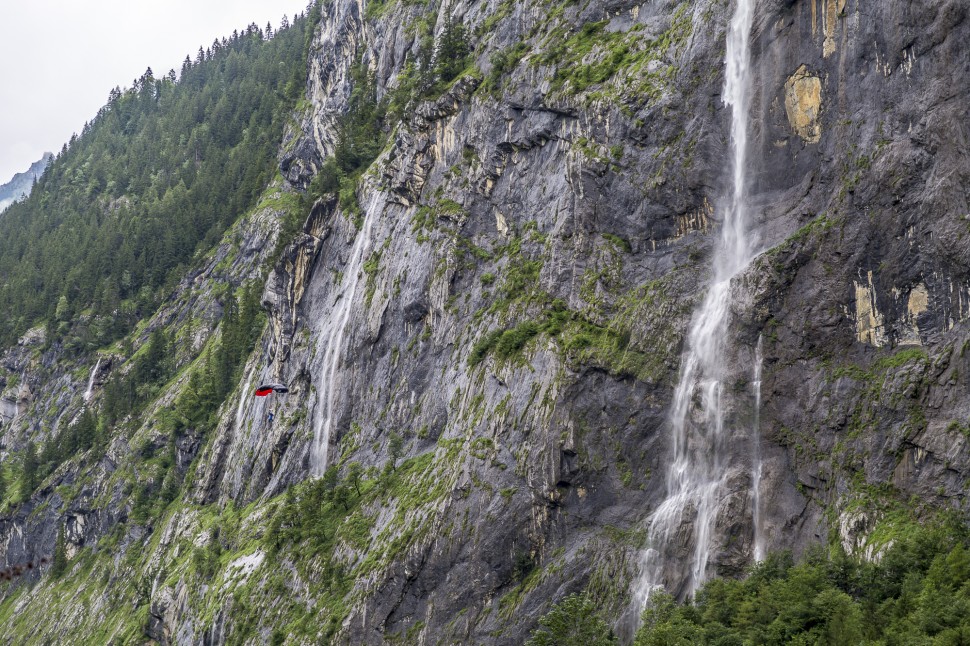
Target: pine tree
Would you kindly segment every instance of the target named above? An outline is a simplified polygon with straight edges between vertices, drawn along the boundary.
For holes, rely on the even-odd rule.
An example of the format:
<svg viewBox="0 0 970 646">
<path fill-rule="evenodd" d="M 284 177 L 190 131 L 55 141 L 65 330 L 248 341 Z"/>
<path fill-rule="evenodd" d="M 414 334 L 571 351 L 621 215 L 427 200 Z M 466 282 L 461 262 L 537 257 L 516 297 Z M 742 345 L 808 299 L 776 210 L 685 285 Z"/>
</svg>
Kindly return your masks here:
<svg viewBox="0 0 970 646">
<path fill-rule="evenodd" d="M 323 487 L 326 499 L 331 499 L 334 491 L 339 484 L 339 474 L 338 469 L 334 464 L 325 471 L 325 472 L 322 478 Z"/>
<path fill-rule="evenodd" d="M 171 503 L 178 495 L 180 485 L 178 478 L 177 469 L 171 468 L 166 474 L 163 480 L 163 484 L 160 497 L 165 504 Z"/>
<path fill-rule="evenodd" d="M 439 84 L 448 84 L 463 71 L 468 63 L 469 41 L 467 29 L 463 23 L 455 21 L 449 13 L 446 17 L 446 21 L 439 41 L 435 57 L 435 74 Z"/>
<path fill-rule="evenodd" d="M 349 511 L 351 495 L 349 486 L 339 483 L 333 491 L 332 498 L 335 505 L 339 504 L 343 507 L 345 511 Z"/>
<path fill-rule="evenodd" d="M 74 434 L 76 439 L 77 449 L 84 451 L 94 445 L 97 431 L 97 420 L 93 412 L 87 407 L 78 420 L 74 427 Z"/>
<path fill-rule="evenodd" d="M 96 423 L 94 445 L 95 451 L 98 457 L 102 456 L 106 450 L 110 439 L 110 434 L 108 426 L 105 420 L 99 416 Z"/>
<path fill-rule="evenodd" d="M 358 496 L 361 496 L 360 485 L 364 472 L 363 467 L 360 463 L 355 461 L 350 463 L 348 466 L 347 476 L 347 480 L 354 488 Z"/>
<path fill-rule="evenodd" d="M 392 469 L 396 469 L 398 459 L 404 454 L 404 444 L 403 439 L 397 432 L 392 432 L 389 439 L 389 450 L 390 462 Z"/>
<path fill-rule="evenodd" d="M 28 500 L 36 487 L 36 483 L 38 463 L 38 459 L 36 447 L 33 441 L 29 441 L 26 446 L 23 462 L 23 466 L 21 478 L 21 483 L 20 497 L 22 501 Z"/>
<path fill-rule="evenodd" d="M 241 305 L 241 316 L 245 326 L 248 344 L 252 346 L 258 338 L 262 327 L 263 322 L 259 319 L 262 311 L 260 301 L 262 289 L 259 283 L 255 281 L 251 281 L 245 288 Z"/>
<path fill-rule="evenodd" d="M 55 312 L 55 318 L 59 321 L 67 321 L 71 315 L 69 303 L 66 295 L 61 295 L 58 300 Z"/>
<path fill-rule="evenodd" d="M 67 566 L 66 543 L 64 533 L 64 527 L 61 526 L 58 532 L 50 572 L 51 576 L 55 578 L 59 578 L 65 573 Z"/>
</svg>

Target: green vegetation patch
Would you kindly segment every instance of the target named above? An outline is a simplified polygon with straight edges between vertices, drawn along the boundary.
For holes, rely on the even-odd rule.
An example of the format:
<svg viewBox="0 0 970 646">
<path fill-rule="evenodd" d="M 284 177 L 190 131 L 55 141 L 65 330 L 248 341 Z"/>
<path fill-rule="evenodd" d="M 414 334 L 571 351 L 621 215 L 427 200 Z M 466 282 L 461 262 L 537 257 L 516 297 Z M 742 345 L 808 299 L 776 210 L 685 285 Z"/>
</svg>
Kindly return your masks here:
<svg viewBox="0 0 970 646">
<path fill-rule="evenodd" d="M 658 382 L 667 378 L 683 333 L 676 322 L 691 309 L 690 299 L 674 300 L 668 293 L 668 279 L 660 279 L 623 294 L 616 302 L 613 315 L 603 323 L 591 321 L 588 315 L 574 314 L 563 327 L 558 346 L 563 356 L 568 362 L 579 365 L 597 365 L 616 375 L 631 376 L 643 381 Z"/>
<path fill-rule="evenodd" d="M 690 3 L 683 2 L 673 12 L 671 26 L 655 39 L 645 38 L 638 25 L 629 31 L 612 31 L 607 28 L 609 21 L 585 23 L 578 31 L 567 36 L 567 26 L 561 25 L 549 32 L 542 45 L 542 54 L 537 58 L 537 63 L 556 67 L 551 79 L 551 89 L 566 94 L 582 93 L 593 87 L 599 87 L 589 98 L 615 99 L 631 95 L 657 99 L 676 74 L 677 68 L 665 60 L 676 54 L 692 33 Z"/>
<path fill-rule="evenodd" d="M 585 594 L 573 594 L 564 598 L 539 620 L 540 626 L 532 634 L 531 638 L 526 642 L 526 646 L 610 646 L 619 643 L 609 625 L 600 614 L 600 610 L 592 598 Z"/>
<path fill-rule="evenodd" d="M 503 81 L 518 65 L 529 50 L 528 42 L 520 41 L 515 45 L 492 54 L 490 61 L 492 67 L 477 91 L 497 96 L 503 85 Z"/>
<path fill-rule="evenodd" d="M 957 644 L 970 632 L 970 540 L 965 525 L 955 518 L 912 528 L 909 532 L 897 535 L 879 562 L 870 562 L 823 550 L 811 551 L 802 563 L 795 565 L 790 553 L 773 554 L 753 568 L 745 580 L 714 579 L 698 592 L 695 603 L 680 606 L 667 595 L 656 595 L 643 615 L 643 624 L 634 643 L 639 646 L 667 644 L 911 644 L 922 643 Z"/>
<path fill-rule="evenodd" d="M 545 311 L 539 321 L 527 321 L 510 328 L 493 330 L 482 337 L 473 345 L 468 361 L 469 367 L 475 367 L 491 354 L 501 362 L 524 360 L 523 353 L 528 344 L 542 333 L 557 337 L 570 314 L 561 301 L 554 304 L 553 308 Z"/>
<path fill-rule="evenodd" d="M 395 87 L 391 90 L 389 108 L 391 114 L 398 119 L 404 119 L 419 101 L 438 99 L 459 78 L 474 71 L 469 68 L 473 61 L 469 32 L 463 23 L 455 21 L 449 11 L 446 15 L 444 24 L 437 39 L 433 35 L 434 26 L 430 20 L 417 21 L 414 25 L 419 44 L 416 58 L 405 63 L 403 70 L 397 77 Z"/>
<path fill-rule="evenodd" d="M 341 478 L 339 466 L 331 467 L 322 478 L 295 485 L 278 499 L 262 543 L 272 559 L 291 558 L 310 588 L 316 609 L 308 618 L 299 613 L 287 628 L 289 633 L 313 636 L 312 626 L 322 624 L 325 638 L 331 637 L 349 610 L 354 582 L 386 567 L 407 548 L 427 536 L 433 525 L 430 517 L 453 483 L 447 467 L 455 462 L 461 442 L 440 441 L 438 449 L 397 463 L 393 456 L 402 452 L 403 446 L 391 450 L 392 458 L 383 470 L 363 469 L 359 463 L 345 464 Z M 381 508 L 391 511 L 375 535 L 376 515 Z"/>
<path fill-rule="evenodd" d="M 512 308 L 527 311 L 537 305 L 542 308 L 527 320 L 511 326 L 493 329 L 478 338 L 471 348 L 467 361 L 470 367 L 478 366 L 490 355 L 502 363 L 525 363 L 525 352 L 535 340 L 543 336 L 556 340 L 555 347 L 566 362 L 575 365 L 596 365 L 617 376 L 629 376 L 643 381 L 656 382 L 667 378 L 674 353 L 679 347 L 682 331 L 677 326 L 677 319 L 690 310 L 690 302 L 675 302 L 667 293 L 668 278 L 654 281 L 620 296 L 613 307 L 614 314 L 603 322 L 592 321 L 594 312 L 569 310 L 566 303 L 537 288 L 539 266 L 519 261 L 514 275 L 507 275 L 497 300 L 488 311 L 497 313 L 508 312 Z M 646 320 L 649 335 L 641 338 L 638 333 Z"/>
<path fill-rule="evenodd" d="M 372 253 L 368 259 L 364 263 L 363 268 L 366 277 L 365 292 L 365 303 L 367 307 L 371 306 L 376 289 L 376 276 L 380 269 L 381 254 L 383 253 L 379 250 Z"/>
<path fill-rule="evenodd" d="M 417 242 L 422 243 L 428 241 L 427 233 L 437 228 L 439 219 L 445 219 L 453 221 L 462 218 L 465 214 L 463 207 L 452 199 L 443 198 L 430 205 L 422 205 L 417 208 L 411 218 L 412 232 L 418 234 Z"/>
</svg>

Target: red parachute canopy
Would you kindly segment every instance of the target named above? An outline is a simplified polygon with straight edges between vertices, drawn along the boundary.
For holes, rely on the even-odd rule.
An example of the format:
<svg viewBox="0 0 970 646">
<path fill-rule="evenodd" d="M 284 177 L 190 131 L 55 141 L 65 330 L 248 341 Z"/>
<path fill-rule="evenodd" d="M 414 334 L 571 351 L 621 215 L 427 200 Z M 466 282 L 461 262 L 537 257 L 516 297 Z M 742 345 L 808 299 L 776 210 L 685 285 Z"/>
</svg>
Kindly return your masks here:
<svg viewBox="0 0 970 646">
<path fill-rule="evenodd" d="M 274 392 L 283 393 L 287 393 L 288 389 L 285 385 L 276 383 L 272 384 L 264 384 L 257 387 L 254 394 L 259 397 L 264 397 L 269 395 Z"/>
</svg>

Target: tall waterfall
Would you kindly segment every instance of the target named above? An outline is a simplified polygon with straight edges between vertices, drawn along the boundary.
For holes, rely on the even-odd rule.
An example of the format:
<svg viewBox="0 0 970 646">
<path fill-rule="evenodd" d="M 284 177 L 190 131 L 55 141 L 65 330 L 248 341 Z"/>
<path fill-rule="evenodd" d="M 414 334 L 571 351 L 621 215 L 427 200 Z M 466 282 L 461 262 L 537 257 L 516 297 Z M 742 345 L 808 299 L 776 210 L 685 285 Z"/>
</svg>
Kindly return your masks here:
<svg viewBox="0 0 970 646">
<path fill-rule="evenodd" d="M 101 358 L 99 357 L 96 362 L 90 374 L 86 389 L 83 395 L 83 400 L 86 402 L 90 400 L 93 394 L 94 381 L 96 377 L 100 364 Z"/>
<path fill-rule="evenodd" d="M 642 556 L 641 573 L 634 591 L 636 612 L 643 610 L 653 591 L 663 588 L 681 597 L 691 596 L 707 578 L 714 531 L 720 503 L 730 492 L 727 483 L 729 466 L 728 443 L 734 432 L 726 420 L 727 350 L 731 348 L 727 335 L 731 301 L 731 280 L 751 262 L 754 244 L 747 230 L 746 196 L 747 132 L 750 86 L 749 38 L 752 27 L 754 0 L 739 0 L 727 34 L 724 100 L 731 110 L 731 129 L 733 192 L 725 210 L 719 241 L 714 252 L 712 280 L 702 303 L 693 316 L 669 420 L 672 454 L 666 474 L 667 497 L 649 518 L 648 545 Z M 746 428 L 745 437 L 753 434 Z"/>
<path fill-rule="evenodd" d="M 759 562 L 765 559 L 765 544 L 762 518 L 760 486 L 762 474 L 762 462 L 760 440 L 760 419 L 761 397 L 762 371 L 763 358 L 762 353 L 762 337 L 759 336 L 756 348 L 753 378 L 754 412 L 754 419 L 752 441 L 752 522 L 754 531 L 753 544 L 753 558 Z"/>
<path fill-rule="evenodd" d="M 336 300 L 329 311 L 318 336 L 318 350 L 322 348 L 323 354 L 317 391 L 317 402 L 314 420 L 314 441 L 311 450 L 311 472 L 318 476 L 323 474 L 328 464 L 328 453 L 332 428 L 335 399 L 338 389 L 338 369 L 344 353 L 344 339 L 347 326 L 363 276 L 363 267 L 367 253 L 371 246 L 372 229 L 380 210 L 381 200 L 375 197 L 367 208 L 361 231 L 358 232 L 345 267 Z"/>
</svg>

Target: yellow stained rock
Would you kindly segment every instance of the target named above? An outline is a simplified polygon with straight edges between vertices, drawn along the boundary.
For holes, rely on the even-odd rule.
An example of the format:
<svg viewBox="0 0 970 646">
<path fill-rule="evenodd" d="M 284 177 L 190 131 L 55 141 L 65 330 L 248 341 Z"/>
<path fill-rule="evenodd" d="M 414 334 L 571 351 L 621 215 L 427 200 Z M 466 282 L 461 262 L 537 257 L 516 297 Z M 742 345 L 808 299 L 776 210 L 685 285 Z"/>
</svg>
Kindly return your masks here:
<svg viewBox="0 0 970 646">
<path fill-rule="evenodd" d="M 856 320 L 857 341 L 877 347 L 886 345 L 886 338 L 883 315 L 879 311 L 876 304 L 872 273 L 870 270 L 867 275 L 867 284 L 855 282 Z"/>
<path fill-rule="evenodd" d="M 796 71 L 785 83 L 785 105 L 787 117 L 792 128 L 806 143 L 818 143 L 821 136 L 821 127 L 818 120 L 821 107 L 821 82 L 820 78 L 809 73 L 805 65 L 801 65 Z"/>
<path fill-rule="evenodd" d="M 846 0 L 825 0 L 825 8 L 823 16 L 824 28 L 823 57 L 827 57 L 836 51 L 836 44 L 835 40 L 837 20 L 845 10 Z"/>
</svg>

